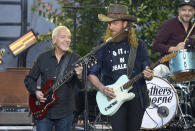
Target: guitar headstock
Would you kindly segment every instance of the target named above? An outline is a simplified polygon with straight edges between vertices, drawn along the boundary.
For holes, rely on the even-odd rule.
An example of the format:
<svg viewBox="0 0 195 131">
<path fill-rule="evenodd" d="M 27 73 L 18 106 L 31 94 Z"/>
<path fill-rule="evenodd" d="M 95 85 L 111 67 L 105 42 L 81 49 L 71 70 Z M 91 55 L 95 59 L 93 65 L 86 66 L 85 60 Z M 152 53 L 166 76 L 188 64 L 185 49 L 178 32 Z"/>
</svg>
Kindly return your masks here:
<svg viewBox="0 0 195 131">
<path fill-rule="evenodd" d="M 88 57 L 83 57 L 78 60 L 74 63 L 71 65 L 75 66 L 77 64 L 81 66 L 86 65 L 87 63 L 87 67 L 90 68 L 90 67 L 95 65 L 96 63 L 97 65 L 97 60 L 95 56 L 96 55 L 91 55 Z M 78 63 L 78 61 L 79 61 L 79 62 Z"/>
<path fill-rule="evenodd" d="M 90 67 L 95 65 L 96 63 L 97 65 L 97 58 L 93 55 L 91 55 L 88 60 L 89 61 L 88 64 L 88 68 L 90 68 Z"/>
<path fill-rule="evenodd" d="M 177 52 L 173 52 L 175 53 L 172 53 L 168 55 L 166 55 L 159 60 L 161 62 L 159 63 L 164 63 L 170 61 L 172 58 L 177 56 Z"/>
</svg>

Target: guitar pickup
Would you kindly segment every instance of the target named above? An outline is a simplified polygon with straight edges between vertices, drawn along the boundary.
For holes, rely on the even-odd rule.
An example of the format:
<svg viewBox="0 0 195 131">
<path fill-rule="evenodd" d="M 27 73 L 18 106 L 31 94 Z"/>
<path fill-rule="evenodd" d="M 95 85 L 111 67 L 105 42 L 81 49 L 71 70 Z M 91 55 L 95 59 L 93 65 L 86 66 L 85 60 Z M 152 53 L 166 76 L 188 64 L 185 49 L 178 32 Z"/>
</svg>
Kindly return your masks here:
<svg viewBox="0 0 195 131">
<path fill-rule="evenodd" d="M 111 108 L 116 104 L 117 104 L 117 101 L 116 101 L 112 103 L 107 107 L 106 106 L 105 111 L 109 110 Z"/>
</svg>

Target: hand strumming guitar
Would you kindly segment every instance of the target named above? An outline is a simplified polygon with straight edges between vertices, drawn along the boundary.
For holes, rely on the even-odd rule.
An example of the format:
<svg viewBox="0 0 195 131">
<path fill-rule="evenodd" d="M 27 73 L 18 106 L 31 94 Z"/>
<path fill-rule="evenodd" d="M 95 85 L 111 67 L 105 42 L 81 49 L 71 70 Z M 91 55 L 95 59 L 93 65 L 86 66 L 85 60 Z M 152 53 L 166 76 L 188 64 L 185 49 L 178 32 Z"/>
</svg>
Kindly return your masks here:
<svg viewBox="0 0 195 131">
<path fill-rule="evenodd" d="M 38 100 L 43 103 L 48 99 L 44 98 L 44 95 L 41 91 L 37 90 L 36 93 L 35 93 Z"/>
</svg>

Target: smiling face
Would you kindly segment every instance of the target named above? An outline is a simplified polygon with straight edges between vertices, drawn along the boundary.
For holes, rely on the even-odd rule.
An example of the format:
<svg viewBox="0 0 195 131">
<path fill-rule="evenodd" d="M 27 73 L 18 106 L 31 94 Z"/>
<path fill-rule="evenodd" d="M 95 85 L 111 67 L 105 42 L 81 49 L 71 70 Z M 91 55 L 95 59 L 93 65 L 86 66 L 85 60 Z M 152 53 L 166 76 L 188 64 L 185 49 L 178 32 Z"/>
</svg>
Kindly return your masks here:
<svg viewBox="0 0 195 131">
<path fill-rule="evenodd" d="M 71 34 L 69 30 L 65 28 L 59 28 L 59 30 L 58 28 L 53 36 L 53 42 L 55 46 L 56 49 L 63 52 L 67 51 L 69 48 L 71 40 Z"/>
<path fill-rule="evenodd" d="M 183 22 L 188 23 L 186 22 L 190 22 L 193 17 L 195 13 L 195 11 L 194 7 L 193 7 L 189 5 L 185 5 L 178 8 L 179 15 L 179 19 Z"/>
</svg>

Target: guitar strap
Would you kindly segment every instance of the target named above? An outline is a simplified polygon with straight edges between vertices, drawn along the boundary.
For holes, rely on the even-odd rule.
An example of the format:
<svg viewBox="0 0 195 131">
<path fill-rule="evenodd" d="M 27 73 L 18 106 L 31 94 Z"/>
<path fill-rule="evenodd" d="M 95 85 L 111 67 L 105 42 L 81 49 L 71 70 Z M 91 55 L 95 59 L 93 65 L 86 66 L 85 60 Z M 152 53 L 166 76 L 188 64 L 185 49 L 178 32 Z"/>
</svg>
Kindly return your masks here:
<svg viewBox="0 0 195 131">
<path fill-rule="evenodd" d="M 133 72 L 134 65 L 137 52 L 137 48 L 136 48 L 132 46 L 130 46 L 130 51 L 128 60 L 127 69 L 127 75 L 129 79 L 130 79 Z M 142 89 L 140 87 L 136 87 L 136 89 L 140 98 L 140 103 L 143 110 L 144 106 L 143 97 L 142 98 L 143 94 L 142 96 L 143 92 Z M 139 90 L 137 89 L 140 88 Z"/>
<path fill-rule="evenodd" d="M 59 79 L 60 81 L 62 77 L 64 73 L 64 72 L 67 68 L 71 60 L 72 55 L 73 57 L 72 53 L 67 52 L 67 54 L 63 57 L 65 57 L 62 62 L 63 62 L 59 71 L 56 78 L 57 82 Z"/>
<path fill-rule="evenodd" d="M 127 75 L 129 79 L 130 79 L 133 72 L 134 65 L 137 52 L 137 48 L 136 48 L 132 46 L 130 46 L 130 51 L 128 59 L 127 70 Z"/>
</svg>

